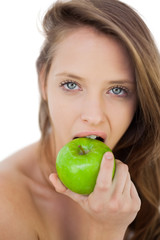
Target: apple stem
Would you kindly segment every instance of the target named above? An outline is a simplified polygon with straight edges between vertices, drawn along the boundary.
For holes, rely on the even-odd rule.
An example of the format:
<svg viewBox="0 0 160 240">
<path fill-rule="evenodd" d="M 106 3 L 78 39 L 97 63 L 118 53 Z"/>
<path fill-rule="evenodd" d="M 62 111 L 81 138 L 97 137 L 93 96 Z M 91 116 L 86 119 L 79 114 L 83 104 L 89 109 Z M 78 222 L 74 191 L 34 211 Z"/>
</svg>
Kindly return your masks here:
<svg viewBox="0 0 160 240">
<path fill-rule="evenodd" d="M 82 155 L 85 155 L 86 153 L 82 147 L 81 145 L 78 146 L 82 152 Z"/>
</svg>

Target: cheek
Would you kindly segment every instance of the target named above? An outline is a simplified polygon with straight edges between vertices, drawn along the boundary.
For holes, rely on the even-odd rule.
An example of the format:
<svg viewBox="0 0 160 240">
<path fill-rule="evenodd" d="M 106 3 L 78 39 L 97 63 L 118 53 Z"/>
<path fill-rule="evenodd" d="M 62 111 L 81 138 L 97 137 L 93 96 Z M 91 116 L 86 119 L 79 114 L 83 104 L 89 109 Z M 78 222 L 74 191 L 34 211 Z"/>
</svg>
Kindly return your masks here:
<svg viewBox="0 0 160 240">
<path fill-rule="evenodd" d="M 69 127 L 68 124 L 70 123 L 71 119 L 71 115 L 72 111 L 70 111 L 70 107 L 69 106 L 63 98 L 61 98 L 55 94 L 51 94 L 53 95 L 48 95 L 48 104 L 50 117 L 53 127 L 59 131 L 60 133 L 62 129 L 63 131 Z"/>
<path fill-rule="evenodd" d="M 60 123 L 61 123 L 64 118 L 65 112 L 65 108 L 63 108 L 58 104 L 52 104 L 50 101 L 48 105 L 49 107 L 49 112 L 52 123 L 56 128 Z"/>
<path fill-rule="evenodd" d="M 122 131 L 122 136 L 123 134 L 128 128 L 130 124 L 131 123 L 135 113 L 136 108 L 134 106 L 130 105 L 129 106 L 123 109 L 123 108 L 118 109 L 117 114 L 117 126 L 120 130 L 121 133 Z"/>
<path fill-rule="evenodd" d="M 110 112 L 110 122 L 111 132 L 110 139 L 112 147 L 113 148 L 121 138 L 124 134 L 128 128 L 131 123 L 135 113 L 136 109 L 136 101 L 133 102 L 122 106 L 122 105 L 118 107 L 117 108 Z"/>
</svg>

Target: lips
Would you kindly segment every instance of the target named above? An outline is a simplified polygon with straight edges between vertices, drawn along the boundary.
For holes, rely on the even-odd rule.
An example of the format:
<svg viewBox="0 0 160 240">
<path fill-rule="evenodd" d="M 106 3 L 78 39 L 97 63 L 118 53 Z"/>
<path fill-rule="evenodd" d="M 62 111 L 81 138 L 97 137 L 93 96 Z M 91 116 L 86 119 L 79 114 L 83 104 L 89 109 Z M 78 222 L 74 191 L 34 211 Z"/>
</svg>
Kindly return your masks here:
<svg viewBox="0 0 160 240">
<path fill-rule="evenodd" d="M 77 134 L 73 137 L 73 139 L 85 137 L 89 137 L 88 138 L 100 140 L 100 141 L 105 142 L 107 136 L 106 135 L 104 132 L 99 132 L 95 131 L 97 132 L 93 131 L 95 132 L 91 131 L 93 132 L 81 132 Z"/>
</svg>

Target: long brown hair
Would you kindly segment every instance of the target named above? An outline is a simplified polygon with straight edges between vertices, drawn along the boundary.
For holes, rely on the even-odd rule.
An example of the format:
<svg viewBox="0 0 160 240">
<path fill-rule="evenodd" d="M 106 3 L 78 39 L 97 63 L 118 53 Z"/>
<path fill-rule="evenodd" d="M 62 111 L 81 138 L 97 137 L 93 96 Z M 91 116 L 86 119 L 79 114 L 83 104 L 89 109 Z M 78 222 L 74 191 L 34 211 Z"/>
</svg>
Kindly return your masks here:
<svg viewBox="0 0 160 240">
<path fill-rule="evenodd" d="M 65 37 L 67 33 L 78 27 L 87 26 L 92 27 L 105 34 L 109 34 L 119 39 L 127 50 L 134 67 L 138 99 L 138 107 L 132 122 L 124 135 L 115 147 L 114 152 L 115 156 L 125 162 L 129 167 L 132 179 L 136 186 L 142 201 L 142 207 L 133 223 L 129 226 L 129 230 L 133 230 L 134 233 L 133 240 L 156 240 L 160 239 L 160 214 L 159 210 L 160 202 L 160 56 L 149 30 L 143 21 L 135 11 L 127 5 L 117 0 L 70 0 L 68 1 L 57 1 L 47 12 L 44 18 L 43 25 L 45 36 L 45 41 L 37 61 L 37 69 L 39 77 L 43 71 L 44 78 L 46 81 L 51 66 L 58 43 Z M 42 134 L 42 142 L 45 142 L 48 131 L 51 125 L 48 110 L 47 102 L 41 97 L 40 111 L 39 113 L 40 127 Z"/>
</svg>

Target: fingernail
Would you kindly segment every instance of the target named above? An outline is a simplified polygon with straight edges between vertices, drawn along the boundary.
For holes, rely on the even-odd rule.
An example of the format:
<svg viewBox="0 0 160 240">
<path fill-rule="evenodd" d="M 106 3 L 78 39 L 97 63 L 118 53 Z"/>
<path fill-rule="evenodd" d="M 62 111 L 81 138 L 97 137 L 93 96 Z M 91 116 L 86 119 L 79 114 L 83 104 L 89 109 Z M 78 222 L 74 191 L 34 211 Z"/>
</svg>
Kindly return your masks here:
<svg viewBox="0 0 160 240">
<path fill-rule="evenodd" d="M 110 152 L 106 152 L 105 157 L 105 158 L 109 160 L 113 159 L 113 154 Z"/>
</svg>

